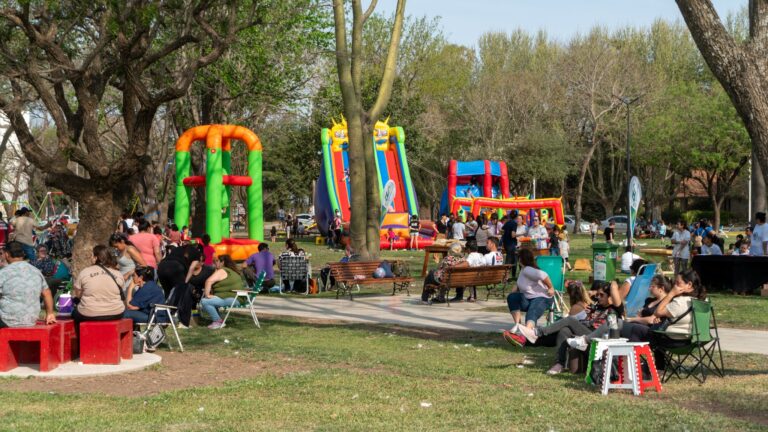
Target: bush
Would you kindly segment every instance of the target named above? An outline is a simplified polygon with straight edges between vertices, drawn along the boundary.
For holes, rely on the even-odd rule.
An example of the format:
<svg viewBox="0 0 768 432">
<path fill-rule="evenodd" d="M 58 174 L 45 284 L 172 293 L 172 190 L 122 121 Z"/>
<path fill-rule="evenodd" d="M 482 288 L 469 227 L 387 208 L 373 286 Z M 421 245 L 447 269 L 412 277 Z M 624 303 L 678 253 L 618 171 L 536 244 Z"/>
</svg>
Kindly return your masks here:
<svg viewBox="0 0 768 432">
<path fill-rule="evenodd" d="M 686 212 L 682 213 L 681 217 L 689 224 L 702 219 L 706 219 L 709 221 L 713 221 L 714 217 L 714 211 L 710 210 L 691 210 Z M 726 225 L 731 223 L 732 215 L 730 212 L 724 211 L 720 211 L 720 223 Z"/>
</svg>

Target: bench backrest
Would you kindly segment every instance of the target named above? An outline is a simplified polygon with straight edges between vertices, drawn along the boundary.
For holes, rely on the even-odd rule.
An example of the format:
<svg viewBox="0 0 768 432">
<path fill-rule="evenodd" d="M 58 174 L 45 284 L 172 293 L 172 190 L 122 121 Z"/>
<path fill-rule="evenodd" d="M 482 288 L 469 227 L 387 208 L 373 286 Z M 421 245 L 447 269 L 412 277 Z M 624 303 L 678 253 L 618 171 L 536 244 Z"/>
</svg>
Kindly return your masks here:
<svg viewBox="0 0 768 432">
<path fill-rule="evenodd" d="M 377 260 L 378 261 L 362 261 L 348 262 L 344 263 L 340 262 L 329 263 L 329 267 L 331 268 L 331 272 L 335 279 L 342 281 L 350 281 L 355 279 L 355 276 L 363 276 L 366 278 L 372 278 L 374 272 L 382 262 Z"/>
<path fill-rule="evenodd" d="M 496 266 L 466 267 L 451 267 L 447 268 L 443 280 L 443 286 L 450 287 L 482 286 L 502 283 L 506 281 L 508 273 L 512 265 L 498 265 Z"/>
<path fill-rule="evenodd" d="M 308 269 L 308 259 L 304 256 L 289 256 L 283 255 L 278 257 L 281 279 L 291 281 L 307 279 Z"/>
</svg>

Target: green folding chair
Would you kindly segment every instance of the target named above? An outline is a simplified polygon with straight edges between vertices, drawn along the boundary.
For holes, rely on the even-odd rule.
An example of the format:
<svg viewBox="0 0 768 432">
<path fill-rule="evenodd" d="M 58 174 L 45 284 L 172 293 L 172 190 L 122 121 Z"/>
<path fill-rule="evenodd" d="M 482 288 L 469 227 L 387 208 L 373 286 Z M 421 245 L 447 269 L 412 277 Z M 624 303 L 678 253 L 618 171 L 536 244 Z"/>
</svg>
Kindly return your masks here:
<svg viewBox="0 0 768 432">
<path fill-rule="evenodd" d="M 547 317 L 547 323 L 550 324 L 562 318 L 566 307 L 564 300 L 564 284 L 565 280 L 564 265 L 564 259 L 559 256 L 538 256 L 536 259 L 537 264 L 541 270 L 547 273 L 555 290 L 553 305 L 548 312 Z"/>
<path fill-rule="evenodd" d="M 691 343 L 682 347 L 665 349 L 664 354 L 667 366 L 661 381 L 666 382 L 674 376 L 683 379 L 692 376 L 701 383 L 705 383 L 708 373 L 712 372 L 721 377 L 724 377 L 724 367 L 719 340 L 719 336 L 713 307 L 709 302 L 693 299 L 690 310 L 686 314 L 693 313 Z M 656 331 L 661 334 L 669 334 L 662 331 Z"/>
</svg>

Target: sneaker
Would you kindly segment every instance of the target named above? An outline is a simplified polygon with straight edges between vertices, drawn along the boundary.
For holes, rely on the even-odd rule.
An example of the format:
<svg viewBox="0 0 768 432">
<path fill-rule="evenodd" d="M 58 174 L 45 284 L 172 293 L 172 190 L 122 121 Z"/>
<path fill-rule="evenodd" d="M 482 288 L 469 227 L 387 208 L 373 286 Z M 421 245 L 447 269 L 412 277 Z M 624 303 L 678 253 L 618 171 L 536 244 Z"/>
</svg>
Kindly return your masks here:
<svg viewBox="0 0 768 432">
<path fill-rule="evenodd" d="M 177 329 L 189 329 L 189 327 L 181 323 L 180 322 L 177 326 Z"/>
<path fill-rule="evenodd" d="M 507 330 L 503 334 L 504 339 L 508 342 L 514 345 L 518 346 L 522 348 L 526 345 L 526 338 L 518 334 L 513 333 Z"/>
<path fill-rule="evenodd" d="M 529 342 L 533 344 L 537 341 L 538 337 L 536 335 L 534 330 L 529 328 L 529 327 L 523 325 L 519 325 L 517 328 L 517 333 L 525 337 Z"/>
<path fill-rule="evenodd" d="M 225 324 L 221 321 L 215 321 L 209 325 L 208 326 L 209 329 L 219 329 L 225 327 Z"/>
<path fill-rule="evenodd" d="M 567 344 L 571 347 L 578 350 L 582 351 L 586 351 L 587 350 L 589 345 L 586 340 L 584 336 L 577 336 L 579 337 L 569 338 L 567 340 Z"/>
<path fill-rule="evenodd" d="M 557 363 L 551 367 L 546 373 L 549 375 L 556 375 L 562 372 L 563 370 L 563 366 L 558 363 Z"/>
</svg>

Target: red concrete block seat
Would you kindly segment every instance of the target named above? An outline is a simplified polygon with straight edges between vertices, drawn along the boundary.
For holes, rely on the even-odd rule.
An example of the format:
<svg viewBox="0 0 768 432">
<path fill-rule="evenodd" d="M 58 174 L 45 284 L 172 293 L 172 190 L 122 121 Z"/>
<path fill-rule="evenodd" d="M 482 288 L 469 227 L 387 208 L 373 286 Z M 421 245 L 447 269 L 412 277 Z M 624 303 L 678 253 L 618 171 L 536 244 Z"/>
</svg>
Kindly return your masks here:
<svg viewBox="0 0 768 432">
<path fill-rule="evenodd" d="M 29 363 L 39 363 L 39 370 L 45 372 L 55 369 L 61 363 L 63 344 L 62 340 L 63 330 L 61 324 L 57 323 L 52 325 L 40 324 L 30 327 L 0 328 L 0 371 L 8 371 L 15 368 L 20 364 Z"/>
<path fill-rule="evenodd" d="M 133 355 L 132 349 L 133 325 L 131 319 L 123 319 L 110 321 L 89 321 L 81 322 L 79 326 L 79 333 L 80 358 L 83 364 L 120 364 L 121 359 L 131 359 Z"/>
<path fill-rule="evenodd" d="M 76 334 L 74 321 L 70 319 L 65 319 L 57 318 L 57 322 L 61 324 L 62 330 L 62 350 L 61 363 L 65 363 L 77 358 L 78 350 L 77 338 Z"/>
</svg>

